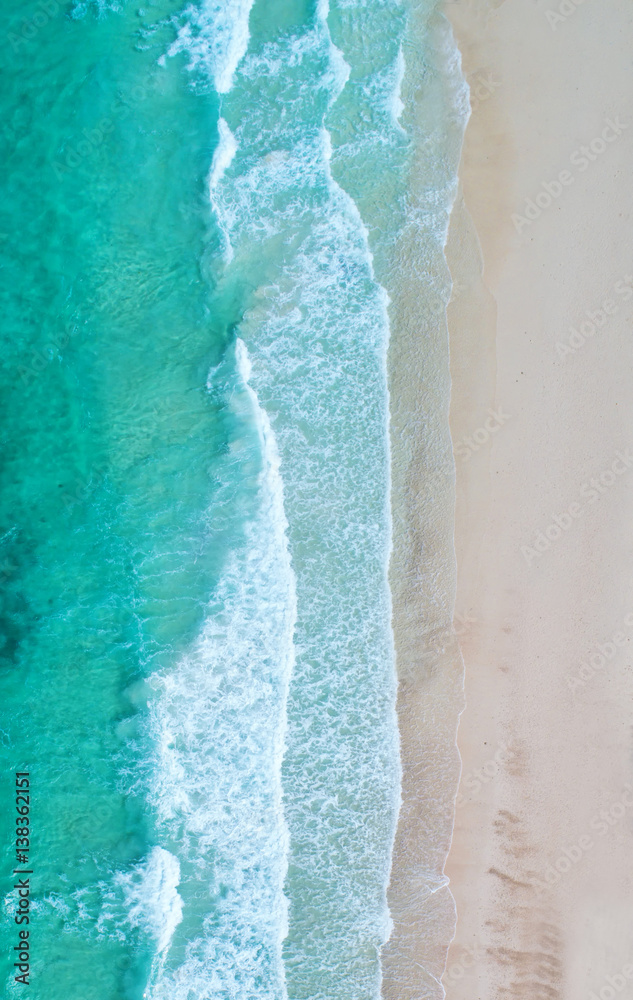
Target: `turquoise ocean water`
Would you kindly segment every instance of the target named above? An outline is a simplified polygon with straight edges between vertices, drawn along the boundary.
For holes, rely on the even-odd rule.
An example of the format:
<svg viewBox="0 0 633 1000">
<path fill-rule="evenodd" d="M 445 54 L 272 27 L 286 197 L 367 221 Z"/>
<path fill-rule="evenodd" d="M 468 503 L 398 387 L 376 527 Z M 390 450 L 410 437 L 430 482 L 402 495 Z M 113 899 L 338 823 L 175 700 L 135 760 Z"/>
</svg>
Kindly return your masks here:
<svg viewBox="0 0 633 1000">
<path fill-rule="evenodd" d="M 391 930 L 385 894 L 399 798 L 399 758 L 387 566 L 390 548 L 388 400 L 387 388 L 388 296 L 382 283 L 405 220 L 413 150 L 401 88 L 409 65 L 425 56 L 407 41 L 408 5 L 392 0 L 202 0 L 187 7 L 170 0 L 137 2 L 1 2 L 2 264 L 0 568 L 0 780 L 3 898 L 0 960 L 5 994 L 43 1000 L 370 999 L 380 994 L 379 948 Z M 15 781 L 15 771 L 30 773 L 29 986 L 16 983 Z"/>
</svg>

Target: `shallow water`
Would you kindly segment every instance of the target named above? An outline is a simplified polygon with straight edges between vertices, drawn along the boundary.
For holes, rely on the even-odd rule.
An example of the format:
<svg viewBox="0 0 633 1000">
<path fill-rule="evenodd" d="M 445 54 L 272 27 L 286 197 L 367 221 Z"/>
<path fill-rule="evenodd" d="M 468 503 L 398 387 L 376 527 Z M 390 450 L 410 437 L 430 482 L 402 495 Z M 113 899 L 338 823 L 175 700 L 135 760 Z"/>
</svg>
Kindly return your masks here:
<svg viewBox="0 0 633 1000">
<path fill-rule="evenodd" d="M 390 930 L 386 893 L 400 779 L 388 567 L 391 540 L 387 376 L 388 296 L 383 284 L 406 213 L 413 143 L 402 123 L 407 7 L 394 2 L 291 4 L 286 0 L 218 0 L 184 8 L 174 3 L 29 3 L 0 6 L 4 32 L 2 109 L 4 174 L 0 239 L 3 272 L 1 561 L 2 593 L 0 668 L 4 872 L 14 864 L 14 771 L 29 771 L 31 784 L 31 997 L 66 998 L 371 998 L 380 990 L 379 950 Z M 8 996 L 21 991 L 8 956 L 14 944 L 16 893 L 5 880 L 2 962 Z"/>
</svg>

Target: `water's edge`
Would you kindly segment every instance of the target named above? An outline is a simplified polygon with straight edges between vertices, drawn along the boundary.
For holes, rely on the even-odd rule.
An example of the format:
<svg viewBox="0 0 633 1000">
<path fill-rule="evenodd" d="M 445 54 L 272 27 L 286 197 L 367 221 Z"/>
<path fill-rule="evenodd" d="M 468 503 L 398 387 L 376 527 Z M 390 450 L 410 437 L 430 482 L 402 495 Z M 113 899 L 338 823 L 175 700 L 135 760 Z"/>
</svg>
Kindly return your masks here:
<svg viewBox="0 0 633 1000">
<path fill-rule="evenodd" d="M 395 930 L 383 951 L 383 997 L 387 1000 L 444 997 L 441 979 L 456 922 L 455 905 L 443 871 L 451 840 L 460 763 L 456 737 L 459 716 L 464 706 L 463 663 L 453 628 L 456 581 L 454 538 L 455 471 L 449 428 L 450 381 L 446 308 L 452 290 L 445 252 L 449 220 L 457 191 L 457 173 L 469 109 L 468 89 L 461 70 L 460 55 L 449 24 L 437 6 L 431 13 L 417 9 L 411 13 L 410 39 L 429 43 L 433 67 L 416 67 L 404 77 L 407 96 L 414 95 L 416 162 L 411 180 L 412 203 L 419 212 L 420 228 L 433 229 L 436 238 L 431 254 L 422 250 L 415 215 L 402 235 L 399 258 L 404 262 L 403 277 L 392 296 L 389 371 L 391 414 L 393 548 L 390 570 L 398 683 L 397 707 L 403 775 L 402 800 L 394 845 L 388 899 Z M 446 169 L 441 204 L 433 203 L 424 169 L 425 153 L 431 137 L 436 140 L 440 134 Z"/>
</svg>

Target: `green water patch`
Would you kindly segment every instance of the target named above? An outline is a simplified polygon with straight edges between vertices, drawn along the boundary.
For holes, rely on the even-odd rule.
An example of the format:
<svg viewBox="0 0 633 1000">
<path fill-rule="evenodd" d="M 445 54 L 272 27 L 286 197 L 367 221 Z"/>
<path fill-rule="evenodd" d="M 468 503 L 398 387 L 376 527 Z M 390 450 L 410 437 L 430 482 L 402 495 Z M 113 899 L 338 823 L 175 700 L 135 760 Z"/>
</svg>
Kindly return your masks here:
<svg viewBox="0 0 633 1000">
<path fill-rule="evenodd" d="M 153 2 L 140 17 L 136 5 L 30 3 L 0 6 L 3 84 L 0 106 L 4 171 L 0 207 L 0 262 L 3 277 L 0 346 L 0 586 L 0 761 L 0 788 L 4 910 L 0 954 L 7 996 L 18 990 L 10 957 L 16 932 L 11 871 L 15 862 L 14 771 L 29 771 L 31 784 L 31 997 L 97 1000 L 140 997 L 157 944 L 140 913 L 129 923 L 125 900 L 140 878 L 154 839 L 152 814 L 135 779 L 146 753 L 147 674 L 176 660 L 199 630 L 224 555 L 210 511 L 215 495 L 236 496 L 226 458 L 239 431 L 222 383 L 207 391 L 208 369 L 220 364 L 231 335 L 232 307 L 209 309 L 209 273 L 200 263 L 219 243 L 208 208 L 206 176 L 216 140 L 217 107 L 212 96 L 191 92 L 181 58 L 157 64 L 175 32 L 168 19 L 179 5 Z"/>
</svg>

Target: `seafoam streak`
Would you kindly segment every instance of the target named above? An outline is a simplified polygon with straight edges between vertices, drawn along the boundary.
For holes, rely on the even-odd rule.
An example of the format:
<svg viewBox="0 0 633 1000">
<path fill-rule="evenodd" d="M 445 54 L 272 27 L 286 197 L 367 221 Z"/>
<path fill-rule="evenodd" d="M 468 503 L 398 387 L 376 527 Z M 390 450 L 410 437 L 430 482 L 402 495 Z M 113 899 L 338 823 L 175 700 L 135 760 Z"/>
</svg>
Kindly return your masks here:
<svg viewBox="0 0 633 1000">
<path fill-rule="evenodd" d="M 286 723 L 286 700 L 294 659 L 293 632 L 296 614 L 295 582 L 288 551 L 279 454 L 270 422 L 249 382 L 251 368 L 245 345 L 238 339 L 234 353 L 239 378 L 234 390 L 233 407 L 254 438 L 246 460 L 260 463 L 256 516 L 244 527 L 243 544 L 230 554 L 209 610 L 209 617 L 197 645 L 176 667 L 151 678 L 158 695 L 151 709 L 154 735 L 158 748 L 152 795 L 163 837 L 181 861 L 185 960 L 166 964 L 154 978 L 147 995 L 154 1000 L 203 1000 L 214 995 L 244 1000 L 260 995 L 275 1000 L 284 1000 L 286 993 L 281 948 L 287 929 L 287 903 L 282 889 L 287 869 L 288 836 L 282 806 L 281 771 Z"/>
<path fill-rule="evenodd" d="M 228 93 L 232 87 L 235 71 L 247 51 L 249 38 L 249 17 L 254 0 L 207 0 L 200 7 L 190 6 L 182 13 L 183 20 L 176 39 L 168 50 L 168 56 L 174 56 L 180 52 L 186 52 L 190 59 L 189 68 L 204 71 L 213 79 L 215 88 L 219 95 Z"/>
<path fill-rule="evenodd" d="M 275 406 L 275 427 L 284 464 L 286 499 L 298 593 L 297 661 L 289 703 L 288 751 L 284 763 L 285 806 L 291 838 L 291 862 L 286 889 L 290 902 L 290 926 L 284 949 L 289 995 L 331 1000 L 378 997 L 380 986 L 378 951 L 390 932 L 386 890 L 399 787 L 394 665 L 387 572 L 390 544 L 388 406 L 385 357 L 388 338 L 387 295 L 375 279 L 368 233 L 355 202 L 332 174 L 332 143 L 325 119 L 350 83 L 350 66 L 329 33 L 327 0 L 321 0 L 307 23 L 254 47 L 236 73 L 234 91 L 222 107 L 239 145 L 234 159 L 214 188 L 214 211 L 235 252 L 226 283 L 247 277 L 256 287 L 239 327 L 257 364 L 253 375 L 261 398 Z M 388 116 L 384 93 L 398 85 L 394 52 L 388 76 L 376 90 Z"/>
<path fill-rule="evenodd" d="M 226 121 L 220 117 L 218 121 L 218 144 L 214 153 L 208 181 L 209 201 L 215 213 L 224 241 L 224 258 L 226 263 L 230 263 L 233 256 L 233 249 L 231 244 L 229 228 L 223 220 L 215 192 L 223 177 L 225 172 L 229 167 L 237 151 L 237 142 Z"/>
<path fill-rule="evenodd" d="M 224 267 L 215 269 L 218 300 L 223 294 L 235 301 L 235 322 L 253 360 L 252 385 L 272 415 L 284 469 L 284 504 L 297 583 L 296 662 L 288 704 L 288 746 L 283 765 L 284 806 L 291 839 L 286 891 L 290 906 L 290 924 L 278 965 L 292 996 L 326 1000 L 378 997 L 380 989 L 379 949 L 391 930 L 385 894 L 399 789 L 398 741 L 395 714 L 395 678 L 387 569 L 390 546 L 388 406 L 385 357 L 388 338 L 387 295 L 375 278 L 368 234 L 355 201 L 334 175 L 328 117 L 337 101 L 359 83 L 329 30 L 327 0 L 288 26 L 287 11 L 273 2 L 267 9 L 267 31 L 236 69 L 230 93 L 220 90 L 212 58 L 203 61 L 192 33 L 180 40 L 190 51 L 190 64 L 208 72 L 223 98 L 218 147 L 208 176 L 211 204 L 225 241 Z M 252 882 L 220 904 L 221 926 L 208 921 L 193 937 L 187 926 L 187 866 L 182 859 L 184 911 L 182 937 L 189 940 L 187 961 L 168 983 L 173 998 L 181 981 L 194 984 L 195 997 L 218 969 L 207 983 L 209 994 L 277 996 L 271 944 L 285 933 L 284 900 L 272 895 L 273 876 L 287 864 L 266 842 L 259 851 L 272 880 Z M 250 563 L 237 556 L 227 565 L 209 627 L 221 630 L 206 635 L 208 662 L 220 661 L 224 694 L 238 699 L 231 723 L 236 732 L 250 720 L 249 738 L 258 734 L 249 706 L 240 701 L 244 668 L 230 669 L 241 640 L 245 589 L 261 576 L 259 557 Z M 232 864 L 250 880 L 254 869 L 251 791 L 261 786 L 258 809 L 266 810 L 265 754 L 242 760 L 243 778 L 231 802 Z M 386 105 L 385 94 L 398 88 L 397 46 L 380 65 L 382 76 L 372 83 L 382 122 L 374 130 L 389 143 L 398 142 L 397 106 Z M 278 636 L 284 633 L 293 592 L 277 590 L 277 618 L 265 617 Z M 212 777 L 222 802 L 239 742 L 219 762 Z M 364 161 L 363 141 L 370 116 L 357 115 L 350 133 Z M 172 738 L 166 725 L 161 773 L 170 772 Z M 250 376 L 239 340 L 236 357 L 245 385 Z M 173 792 L 181 794 L 190 767 L 184 760 Z M 218 728 L 208 735 L 210 751 L 230 734 Z M 224 854 L 226 831 L 213 825 L 214 844 Z M 268 924 L 253 916 L 256 897 L 271 916 Z M 263 944 L 269 958 L 256 968 L 248 964 Z M 270 588 L 254 589 L 258 601 L 271 598 Z M 191 697 L 194 715 L 203 697 Z M 270 30 L 278 18 L 283 30 Z"/>
</svg>

